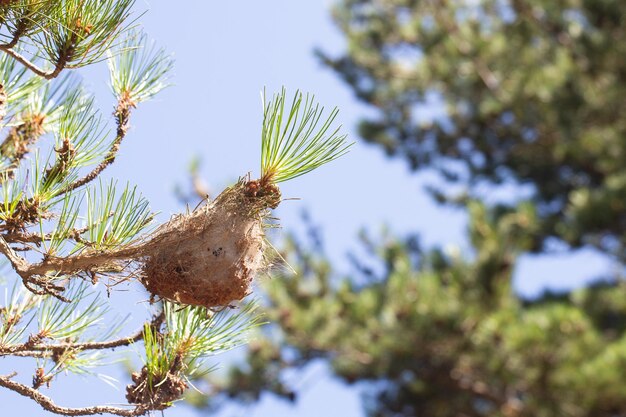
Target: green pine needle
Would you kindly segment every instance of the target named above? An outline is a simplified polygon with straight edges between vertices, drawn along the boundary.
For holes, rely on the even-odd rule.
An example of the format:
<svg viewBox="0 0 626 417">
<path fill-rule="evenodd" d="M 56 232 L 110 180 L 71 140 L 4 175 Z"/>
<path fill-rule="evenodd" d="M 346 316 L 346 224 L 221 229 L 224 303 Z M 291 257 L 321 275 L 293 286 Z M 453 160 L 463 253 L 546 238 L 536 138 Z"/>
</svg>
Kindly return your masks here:
<svg viewBox="0 0 626 417">
<path fill-rule="evenodd" d="M 0 82 L 5 88 L 7 95 L 6 101 L 9 107 L 8 114 L 16 111 L 20 104 L 26 100 L 39 89 L 43 86 L 43 81 L 41 77 L 31 75 L 28 69 L 18 64 L 17 61 L 5 54 L 0 57 Z"/>
<path fill-rule="evenodd" d="M 345 143 L 347 135 L 339 133 L 341 126 L 333 129 L 331 127 L 338 113 L 338 109 L 334 108 L 329 115 L 324 117 L 324 108 L 315 102 L 314 96 L 297 91 L 288 110 L 285 109 L 286 99 L 286 92 L 284 87 L 280 93 L 276 94 L 269 103 L 265 103 L 265 93 L 263 97 L 264 116 L 262 129 L 261 178 L 267 182 L 280 183 L 305 174 L 345 154 L 352 144 Z"/>
<path fill-rule="evenodd" d="M 127 98 L 134 104 L 148 100 L 169 85 L 167 78 L 173 67 L 173 60 L 161 49 L 156 49 L 154 44 L 148 45 L 146 34 L 131 31 L 125 40 L 121 43 L 119 51 L 115 54 L 109 54 L 109 66 L 111 77 L 111 86 L 118 99 Z"/>
<path fill-rule="evenodd" d="M 102 323 L 109 310 L 108 305 L 96 294 L 89 291 L 91 285 L 83 281 L 72 281 L 67 290 L 67 297 L 73 302 L 67 303 L 52 297 L 45 298 L 41 303 L 38 310 L 38 335 L 43 338 L 57 340 L 68 339 L 79 340 L 82 335 Z"/>
<path fill-rule="evenodd" d="M 10 292 L 5 286 L 4 293 L 4 302 L 3 306 L 0 310 L 0 340 L 0 346 L 4 347 L 23 342 L 26 331 L 29 327 L 35 316 L 34 312 L 39 304 L 41 297 L 32 293 L 23 287 L 20 281 L 15 282 Z"/>
<path fill-rule="evenodd" d="M 135 187 L 131 188 L 127 183 L 120 196 L 116 181 L 112 180 L 107 185 L 100 180 L 99 187 L 87 187 L 87 228 L 86 237 L 90 243 L 91 248 L 104 250 L 128 243 L 140 233 L 150 226 L 153 214 L 150 210 L 148 202 L 138 193 Z"/>
<path fill-rule="evenodd" d="M 247 332 L 255 327 L 263 324 L 254 304 L 248 304 L 240 311 L 236 312 L 224 311 L 216 313 L 201 307 L 188 306 L 184 308 L 166 301 L 163 303 L 165 318 L 165 332 L 162 337 L 157 330 L 146 324 L 144 337 L 145 357 L 145 363 L 148 373 L 148 382 L 152 385 L 152 377 L 164 377 L 178 358 L 185 363 L 184 372 L 187 378 L 197 378 L 210 370 L 206 363 L 207 358 L 217 353 L 227 351 L 244 343 Z"/>
<path fill-rule="evenodd" d="M 64 0 L 54 2 L 52 9 L 44 12 L 46 24 L 44 29 L 46 36 L 30 37 L 36 47 L 44 53 L 45 58 L 54 64 L 65 59 L 64 56 L 70 58 L 66 64 L 70 68 L 82 67 L 100 61 L 115 43 L 120 35 L 127 30 L 127 25 L 135 0 L 104 1 L 100 0 Z M 69 55 L 68 50 L 72 51 Z"/>
</svg>

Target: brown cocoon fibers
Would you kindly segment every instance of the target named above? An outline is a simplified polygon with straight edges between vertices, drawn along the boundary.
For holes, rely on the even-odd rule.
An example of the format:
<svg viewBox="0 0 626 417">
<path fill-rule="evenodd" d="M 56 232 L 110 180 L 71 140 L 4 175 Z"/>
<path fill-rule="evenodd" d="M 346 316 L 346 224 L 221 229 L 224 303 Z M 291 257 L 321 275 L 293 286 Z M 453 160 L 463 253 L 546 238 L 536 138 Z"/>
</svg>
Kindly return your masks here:
<svg viewBox="0 0 626 417">
<path fill-rule="evenodd" d="M 249 294 L 252 281 L 257 272 L 265 267 L 263 218 L 269 207 L 275 208 L 280 201 L 280 193 L 276 185 L 260 186 L 258 182 L 240 180 L 236 185 L 223 191 L 216 199 L 189 214 L 176 216 L 158 229 L 144 247 L 144 263 L 141 281 L 152 295 L 182 303 L 210 307 L 226 306 L 233 301 L 240 300 Z"/>
</svg>

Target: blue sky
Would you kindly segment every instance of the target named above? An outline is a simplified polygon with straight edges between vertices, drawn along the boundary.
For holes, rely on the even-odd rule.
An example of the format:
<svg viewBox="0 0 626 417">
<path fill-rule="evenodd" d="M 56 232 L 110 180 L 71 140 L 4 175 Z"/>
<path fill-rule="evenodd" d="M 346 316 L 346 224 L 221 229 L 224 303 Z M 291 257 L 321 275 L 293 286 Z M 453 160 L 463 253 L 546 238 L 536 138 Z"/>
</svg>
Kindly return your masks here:
<svg viewBox="0 0 626 417">
<path fill-rule="evenodd" d="M 174 55 L 176 63 L 172 87 L 138 109 L 132 121 L 132 129 L 114 166 L 105 175 L 136 184 L 163 220 L 183 209 L 173 194 L 174 184 L 186 182 L 186 167 L 193 156 L 200 156 L 203 162 L 202 175 L 214 194 L 238 177 L 251 171 L 253 176 L 258 174 L 260 156 L 261 90 L 265 87 L 270 94 L 284 86 L 291 92 L 299 89 L 316 94 L 318 100 L 329 108 L 340 107 L 339 120 L 357 144 L 349 155 L 315 172 L 285 184 L 282 188 L 283 196 L 301 199 L 283 203 L 276 212 L 286 231 L 302 230 L 300 215 L 302 208 L 309 210 L 315 222 L 321 226 L 328 252 L 341 268 L 347 269 L 346 253 L 357 248 L 355 236 L 362 227 L 375 234 L 385 226 L 398 235 L 419 231 L 425 244 L 467 247 L 463 235 L 465 217 L 462 212 L 435 206 L 420 188 L 427 177 L 412 175 L 400 160 L 388 161 L 378 149 L 359 144 L 354 132 L 357 119 L 369 111 L 354 100 L 349 91 L 334 74 L 320 65 L 311 52 L 317 47 L 338 55 L 345 47 L 343 39 L 330 20 L 330 2 L 309 0 L 219 1 L 139 1 L 137 11 L 149 10 L 140 20 L 148 34 Z M 305 392 L 295 407 L 269 398 L 253 409 L 231 409 L 221 415 L 286 416 L 361 416 L 359 394 L 329 377 L 323 365 L 318 363 L 306 371 Z M 607 263 L 588 249 L 575 256 L 524 257 L 516 273 L 516 289 L 532 295 L 545 286 L 557 289 L 577 285 L 608 268 Z M 123 394 L 92 378 L 82 379 L 73 377 L 46 391 L 62 404 L 73 406 L 122 401 Z M 0 389 L 3 410 L 9 415 L 49 416 L 30 401 Z M 105 114 L 112 105 L 106 85 L 106 67 L 101 65 L 84 72 L 86 84 L 96 92 Z M 180 406 L 165 412 L 166 416 L 183 417 L 199 415 L 188 407 Z M 113 304 L 123 312 L 133 302 L 124 294 L 114 294 Z M 14 364 L 0 363 L 0 373 Z M 26 376 L 33 369 L 19 365 Z M 133 304 L 132 309 L 140 315 L 142 308 Z"/>
</svg>

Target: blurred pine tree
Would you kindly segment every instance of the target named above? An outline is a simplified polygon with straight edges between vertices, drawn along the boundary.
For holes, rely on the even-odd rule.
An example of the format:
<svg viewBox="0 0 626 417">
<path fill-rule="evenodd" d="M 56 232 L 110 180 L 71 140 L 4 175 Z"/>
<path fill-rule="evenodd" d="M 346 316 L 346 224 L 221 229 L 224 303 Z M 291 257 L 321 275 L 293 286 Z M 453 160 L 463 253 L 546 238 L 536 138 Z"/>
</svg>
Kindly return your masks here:
<svg viewBox="0 0 626 417">
<path fill-rule="evenodd" d="M 417 169 L 435 169 L 447 182 L 464 185 L 464 193 L 452 195 L 447 187 L 430 189 L 439 202 L 465 207 L 470 215 L 471 254 L 454 254 L 386 236 L 363 240 L 373 259 L 355 261 L 355 272 L 346 278 L 337 275 L 322 248 L 291 239 L 283 254 L 299 274 L 265 282 L 268 319 L 277 324 L 250 346 L 245 364 L 232 368 L 225 379 L 211 381 L 219 395 L 189 397 L 197 406 L 213 408 L 226 399 L 254 403 L 265 390 L 294 401 L 298 393 L 282 381 L 283 372 L 300 368 L 319 358 L 329 361 L 336 375 L 348 383 L 358 383 L 365 392 L 364 406 L 369 415 L 378 417 L 543 416 L 626 416 L 626 286 L 618 278 L 564 294 L 549 294 L 527 301 L 512 292 L 512 272 L 521 253 L 547 251 L 545 241 L 557 239 L 574 248 L 591 245 L 623 262 L 626 242 L 626 109 L 623 97 L 626 91 L 626 2 L 619 0 L 565 0 L 553 2 L 538 0 L 340 0 L 334 8 L 334 19 L 347 40 L 347 52 L 341 57 L 320 56 L 375 113 L 360 123 L 361 138 Z M 530 187 L 530 198 L 484 199 L 486 190 L 494 190 L 504 183 Z M 430 120 L 426 106 L 442 107 L 443 115 Z"/>
</svg>

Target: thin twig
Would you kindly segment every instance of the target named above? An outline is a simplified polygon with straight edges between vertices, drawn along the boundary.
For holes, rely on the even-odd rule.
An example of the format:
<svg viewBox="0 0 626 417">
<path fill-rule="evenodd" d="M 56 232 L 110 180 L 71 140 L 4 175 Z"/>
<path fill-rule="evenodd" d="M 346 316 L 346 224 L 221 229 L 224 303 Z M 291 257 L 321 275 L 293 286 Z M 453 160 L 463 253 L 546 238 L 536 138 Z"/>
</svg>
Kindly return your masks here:
<svg viewBox="0 0 626 417">
<path fill-rule="evenodd" d="M 27 261 L 16 253 L 8 244 L 4 238 L 0 235 L 0 253 L 4 254 L 10 262 L 13 267 L 17 273 L 21 276 L 29 269 L 30 265 Z"/>
<path fill-rule="evenodd" d="M 123 346 L 127 346 L 143 339 L 144 335 L 144 329 L 142 328 L 132 335 L 127 337 L 101 342 L 67 343 L 62 343 L 50 345 L 46 344 L 42 344 L 32 345 L 27 342 L 19 345 L 9 346 L 0 350 L 0 356 L 38 356 L 43 352 L 76 351 L 93 350 L 110 349 Z M 160 312 L 151 321 L 150 326 L 155 327 L 159 327 L 162 323 L 164 319 L 164 313 Z"/>
<path fill-rule="evenodd" d="M 42 276 L 48 273 L 53 272 L 68 274 L 83 272 L 87 272 L 94 269 L 109 265 L 113 265 L 116 261 L 120 261 L 132 258 L 138 253 L 138 248 L 131 246 L 122 249 L 107 251 L 96 251 L 84 252 L 73 256 L 61 257 L 50 257 L 37 264 L 29 264 L 23 274 L 28 277 L 37 276 Z"/>
<path fill-rule="evenodd" d="M 78 36 L 76 33 L 72 33 L 67 46 L 65 46 L 63 50 L 59 51 L 59 55 L 54 67 L 51 71 L 47 71 L 41 68 L 18 52 L 10 46 L 11 42 L 7 45 L 0 45 L 0 50 L 12 57 L 37 75 L 45 79 L 50 80 L 55 78 L 63 71 L 74 56 L 76 45 L 78 41 Z"/>
<path fill-rule="evenodd" d="M 25 351 L 13 352 L 9 353 L 5 353 L 0 351 L 0 357 L 5 356 L 25 357 L 38 358 L 46 358 L 51 357 L 53 353 L 52 351 L 48 352 L 44 351 L 31 351 L 27 350 Z"/>
<path fill-rule="evenodd" d="M 43 236 L 39 233 L 10 232 L 2 235 L 7 243 L 30 243 L 39 244 L 45 241 L 49 241 L 53 239 L 72 239 L 87 246 L 91 244 L 80 237 L 81 235 L 87 232 L 92 228 L 101 224 L 101 220 L 91 225 L 78 229 L 72 229 L 67 232 L 66 235 L 59 237 L 52 233 L 48 233 Z M 115 212 L 111 212 L 107 218 L 107 219 L 113 216 Z"/>
<path fill-rule="evenodd" d="M 128 337 L 101 342 L 68 343 L 50 344 L 43 344 L 31 345 L 27 343 L 8 347 L 4 349 L 0 349 L 0 356 L 40 356 L 37 354 L 48 352 L 51 354 L 54 352 L 75 351 L 111 349 L 116 347 L 127 346 L 138 341 L 143 339 L 143 329 Z M 30 353 L 23 355 L 18 355 L 22 353 Z"/>
<path fill-rule="evenodd" d="M 0 253 L 5 255 L 10 262 L 14 270 L 18 273 L 27 289 L 36 294 L 41 295 L 51 295 L 64 302 L 70 301 L 60 294 L 65 288 L 55 284 L 45 276 L 51 272 L 63 273 L 67 274 L 72 273 L 87 272 L 99 267 L 106 265 L 111 265 L 117 261 L 131 258 L 137 254 L 137 248 L 131 246 L 111 252 L 89 252 L 67 257 L 48 257 L 39 263 L 35 264 L 30 263 L 16 253 L 14 249 L 10 247 L 2 235 L 0 235 Z"/>
<path fill-rule="evenodd" d="M 58 76 L 60 72 L 57 67 L 52 71 L 46 71 L 39 67 L 34 63 L 13 49 L 1 46 L 0 45 L 0 50 L 4 52 L 22 64 L 30 70 L 37 75 L 41 77 L 49 80 L 54 78 Z"/>
<path fill-rule="evenodd" d="M 8 42 L 0 45 L 0 49 L 10 49 L 14 48 L 17 44 L 20 38 L 26 30 L 28 25 L 27 20 L 23 18 L 19 20 L 16 26 L 16 30 L 13 33 L 13 38 Z"/>
<path fill-rule="evenodd" d="M 68 299 L 59 294 L 65 289 L 62 286 L 56 285 L 43 277 L 35 275 L 45 275 L 43 274 L 36 274 L 29 271 L 33 268 L 33 265 L 27 262 L 24 258 L 20 256 L 9 246 L 4 237 L 0 235 L 0 253 L 4 254 L 10 262 L 13 268 L 21 278 L 26 288 L 32 292 L 39 295 L 50 295 L 64 302 L 69 302 Z M 33 288 L 33 285 L 37 286 L 42 289 Z"/>
<path fill-rule="evenodd" d="M 109 406 L 96 406 L 80 408 L 73 408 L 63 407 L 55 404 L 51 398 L 28 386 L 11 380 L 11 375 L 7 376 L 0 376 L 0 386 L 10 389 L 24 396 L 32 399 L 40 405 L 44 409 L 53 413 L 69 416 L 79 416 L 101 414 L 106 413 L 126 417 L 131 417 L 144 415 L 149 411 L 140 405 L 132 409 L 127 409 Z"/>
<path fill-rule="evenodd" d="M 61 194 L 64 194 L 88 183 L 93 180 L 106 168 L 114 162 L 120 147 L 121 142 L 125 137 L 128 130 L 131 110 L 134 106 L 132 101 L 122 98 L 121 98 L 116 109 L 114 114 L 117 119 L 117 128 L 116 137 L 108 151 L 103 161 L 84 177 L 70 184 L 61 191 Z"/>
</svg>

